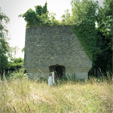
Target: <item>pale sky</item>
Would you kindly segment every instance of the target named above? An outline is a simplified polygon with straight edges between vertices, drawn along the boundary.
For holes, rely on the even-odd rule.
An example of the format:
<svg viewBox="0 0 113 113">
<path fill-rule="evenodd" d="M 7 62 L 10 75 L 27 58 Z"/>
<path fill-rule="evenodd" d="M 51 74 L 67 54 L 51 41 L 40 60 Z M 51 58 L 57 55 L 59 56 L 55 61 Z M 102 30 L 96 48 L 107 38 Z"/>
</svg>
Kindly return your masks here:
<svg viewBox="0 0 113 113">
<path fill-rule="evenodd" d="M 0 0 L 0 6 L 2 10 L 2 12 L 4 12 L 10 19 L 10 21 L 8 25 L 7 24 L 7 28 L 9 32 L 8 38 L 10 38 L 9 42 L 11 47 L 15 47 L 15 46 L 20 49 L 18 49 L 16 57 L 22 57 L 23 59 L 24 55 L 25 54 L 22 54 L 21 50 L 25 45 L 25 34 L 26 24 L 23 18 L 18 17 L 18 15 L 25 13 L 29 8 L 34 8 L 34 6 L 38 5 L 42 5 L 42 7 L 45 3 L 47 1 L 48 5 L 48 9 L 50 13 L 52 12 L 56 13 L 56 18 L 59 19 L 60 19 L 60 17 L 64 14 L 66 9 L 69 9 L 71 12 L 71 6 L 70 4 L 71 0 L 4 0 Z M 104 0 L 99 0 L 100 4 L 102 4 L 102 1 Z"/>
</svg>

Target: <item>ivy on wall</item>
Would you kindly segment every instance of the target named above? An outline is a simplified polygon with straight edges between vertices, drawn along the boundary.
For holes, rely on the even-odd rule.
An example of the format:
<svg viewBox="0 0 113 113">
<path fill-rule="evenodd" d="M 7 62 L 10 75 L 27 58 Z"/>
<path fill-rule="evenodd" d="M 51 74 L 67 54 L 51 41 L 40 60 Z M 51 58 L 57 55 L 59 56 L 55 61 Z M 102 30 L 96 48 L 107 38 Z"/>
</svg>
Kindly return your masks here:
<svg viewBox="0 0 113 113">
<path fill-rule="evenodd" d="M 21 15 L 25 20 L 27 24 L 26 26 L 29 27 L 36 27 L 42 25 L 72 25 L 73 31 L 77 37 L 79 41 L 83 47 L 86 53 L 92 61 L 93 63 L 93 67 L 96 68 L 101 68 L 103 72 L 110 71 L 111 73 L 112 69 L 112 38 L 113 32 L 112 28 L 113 24 L 113 12 L 112 14 L 113 8 L 113 0 L 104 0 L 103 7 L 99 6 L 98 2 L 93 0 L 73 0 L 71 1 L 72 9 L 72 14 L 69 13 L 69 10 L 66 11 L 66 14 L 62 15 L 61 20 L 61 21 L 56 20 L 55 18 L 55 14 L 53 13 L 49 13 L 48 9 L 47 8 L 47 4 L 46 2 L 44 6 L 35 6 L 35 10 L 31 9 L 27 10 L 27 12 Z"/>
<path fill-rule="evenodd" d="M 108 70 L 111 74 L 113 72 L 112 67 L 112 55 L 113 51 L 112 47 L 112 43 L 113 29 L 112 31 L 113 25 L 113 0 L 104 0 L 103 5 L 104 6 L 100 6 L 97 4 L 99 3 L 92 0 L 82 0 L 80 3 L 80 0 L 72 0 L 71 5 L 72 3 L 73 22 L 74 20 L 73 30 L 77 36 L 77 37 L 84 49 L 86 53 L 92 61 L 93 63 L 93 68 L 96 69 L 101 69 L 105 75 Z"/>
<path fill-rule="evenodd" d="M 72 4 L 73 20 L 74 21 L 73 30 L 77 36 L 77 37 L 84 49 L 86 53 L 92 61 L 93 59 L 93 55 L 94 57 L 95 52 L 97 52 L 96 41 L 97 40 L 96 35 L 95 23 L 96 15 L 96 10 L 98 5 L 97 3 L 90 0 L 82 0 L 81 2 L 79 1 L 73 0 Z"/>
</svg>

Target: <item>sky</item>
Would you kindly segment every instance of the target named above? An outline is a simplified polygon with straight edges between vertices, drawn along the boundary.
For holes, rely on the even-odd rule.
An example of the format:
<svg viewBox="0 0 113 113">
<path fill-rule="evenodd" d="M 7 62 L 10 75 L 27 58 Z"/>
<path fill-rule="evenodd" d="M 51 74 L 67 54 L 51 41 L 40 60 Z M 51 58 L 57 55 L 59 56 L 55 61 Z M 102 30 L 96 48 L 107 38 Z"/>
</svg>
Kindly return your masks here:
<svg viewBox="0 0 113 113">
<path fill-rule="evenodd" d="M 34 9 L 34 6 L 38 5 L 42 5 L 42 7 L 45 3 L 47 1 L 48 5 L 48 9 L 51 14 L 52 12 L 56 13 L 56 18 L 59 19 L 60 19 L 60 17 L 64 14 L 66 9 L 69 9 L 71 12 L 71 6 L 70 4 L 71 0 L 4 0 L 0 0 L 0 5 L 2 12 L 6 14 L 9 17 L 10 21 L 6 26 L 9 32 L 8 34 L 9 42 L 9 43 L 11 47 L 15 47 L 17 48 L 17 52 L 15 57 L 20 57 L 24 58 L 24 53 L 21 52 L 22 48 L 24 48 L 25 44 L 25 34 L 26 24 L 23 18 L 22 17 L 18 17 L 19 15 L 24 13 L 30 8 Z M 100 5 L 102 5 L 103 0 L 99 0 Z"/>
</svg>

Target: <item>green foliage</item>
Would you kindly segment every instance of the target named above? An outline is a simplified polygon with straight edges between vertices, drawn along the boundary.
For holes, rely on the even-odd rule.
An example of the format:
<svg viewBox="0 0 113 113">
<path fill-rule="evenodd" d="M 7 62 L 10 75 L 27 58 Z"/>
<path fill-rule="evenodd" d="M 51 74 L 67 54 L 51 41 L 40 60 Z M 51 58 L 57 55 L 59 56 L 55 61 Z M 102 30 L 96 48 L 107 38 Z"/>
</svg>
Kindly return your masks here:
<svg viewBox="0 0 113 113">
<path fill-rule="evenodd" d="M 43 14 L 47 14 L 48 10 L 47 9 L 47 1 L 43 7 L 39 5 L 35 6 L 35 10 L 38 15 L 41 16 Z"/>
<path fill-rule="evenodd" d="M 59 21 L 55 18 L 56 14 L 54 13 L 49 13 L 49 25 L 60 25 L 60 21 Z"/>
<path fill-rule="evenodd" d="M 3 14 L 0 8 L 0 72 L 1 72 L 7 67 L 8 63 L 8 57 L 10 49 L 9 45 L 6 39 L 7 37 L 7 32 L 8 32 L 5 26 L 4 27 L 4 23 L 6 23 L 10 20 L 9 19 L 4 13 Z"/>
<path fill-rule="evenodd" d="M 34 10 L 31 9 L 27 10 L 27 11 L 23 16 L 25 20 L 27 23 L 27 27 L 30 26 L 32 27 L 33 26 L 39 25 L 41 20 L 40 21 L 40 17 L 37 15 L 36 14 Z"/>
<path fill-rule="evenodd" d="M 97 2 L 95 2 L 92 0 L 82 0 L 80 3 L 80 0 L 72 0 L 71 5 L 72 3 L 72 10 L 74 23 L 73 28 L 74 31 L 77 36 L 78 39 L 89 57 L 93 62 L 93 68 L 97 69 L 100 68 L 104 74 L 108 71 L 111 72 L 112 72 L 112 41 L 113 29 L 112 31 L 113 25 L 113 1 L 111 0 L 105 0 L 103 4 L 105 5 L 103 7 L 99 6 Z M 97 23 L 97 26 L 95 26 L 95 23 Z"/>
<path fill-rule="evenodd" d="M 105 0 L 103 4 L 103 7 L 99 7 L 98 10 L 97 23 L 99 31 L 107 38 L 111 38 L 112 36 L 113 31 L 112 33 L 113 23 L 113 0 Z"/>
<path fill-rule="evenodd" d="M 98 45 L 100 48 L 101 52 L 97 55 L 96 66 L 96 67 L 100 67 L 104 73 L 105 72 L 107 71 L 111 72 L 113 71 L 112 68 L 112 51 L 113 53 L 112 44 L 113 28 L 113 1 L 111 0 L 105 0 L 103 4 L 103 7 L 100 6 L 98 9 L 97 22 L 97 28 L 99 37 L 98 41 Z"/>
<path fill-rule="evenodd" d="M 24 52 L 25 51 L 25 47 L 23 48 L 22 48 L 21 52 Z"/>
<path fill-rule="evenodd" d="M 80 2 L 76 0 L 73 0 L 72 3 L 73 8 L 72 6 L 73 19 L 74 21 L 73 29 L 75 33 L 76 34 L 78 39 L 86 52 L 86 53 L 89 57 L 92 61 L 93 60 L 93 56 L 97 49 L 96 44 L 96 39 L 97 41 L 96 36 L 95 22 L 96 16 L 96 10 L 98 5 L 97 3 L 92 1 L 93 0 L 83 0 Z"/>
<path fill-rule="evenodd" d="M 54 16 L 54 14 L 49 14 L 49 12 L 47 8 L 47 1 L 44 6 L 40 6 L 40 5 L 35 6 L 35 10 L 31 9 L 27 10 L 27 12 L 19 16 L 22 16 L 25 20 L 27 23 L 26 27 L 30 28 L 28 27 L 34 27 L 42 25 L 58 25 L 59 23 L 60 22 L 56 20 Z"/>
<path fill-rule="evenodd" d="M 72 0 L 72 11 L 74 18 L 75 25 L 77 23 L 82 23 L 80 22 L 84 21 L 84 19 L 90 20 L 94 21 L 95 20 L 96 12 L 96 11 L 98 4 L 97 2 L 93 2 L 93 0 L 83 0 L 80 2 L 77 0 Z"/>
<path fill-rule="evenodd" d="M 61 20 L 61 25 L 73 25 L 74 21 L 73 22 L 73 18 L 69 12 L 68 8 L 65 12 L 66 13 L 62 15 Z"/>
<path fill-rule="evenodd" d="M 21 71 L 20 69 L 18 73 L 17 72 L 13 72 L 9 74 L 10 75 L 6 77 L 8 78 L 6 79 L 11 80 L 24 79 L 28 79 L 28 75 L 23 73 L 22 69 Z"/>
<path fill-rule="evenodd" d="M 27 23 L 27 27 L 33 27 L 41 25 L 47 23 L 45 22 L 48 18 L 47 13 L 48 13 L 47 8 L 47 3 L 44 3 L 46 4 L 42 7 L 43 6 L 35 6 L 35 11 L 32 9 L 28 9 L 27 12 L 22 15 L 21 15 L 25 20 Z"/>
<path fill-rule="evenodd" d="M 77 37 L 84 49 L 86 53 L 93 62 L 93 58 L 94 52 L 96 52 L 97 49 L 96 44 L 96 32 L 94 22 L 93 22 L 90 20 L 85 20 L 83 21 L 79 24 L 78 25 L 74 25 L 73 28 L 74 31 L 77 36 Z M 88 23 L 88 27 L 87 25 Z"/>
<path fill-rule="evenodd" d="M 8 70 L 11 71 L 19 71 L 20 68 L 23 68 L 24 63 L 24 59 L 20 58 L 13 58 L 8 64 Z"/>
</svg>

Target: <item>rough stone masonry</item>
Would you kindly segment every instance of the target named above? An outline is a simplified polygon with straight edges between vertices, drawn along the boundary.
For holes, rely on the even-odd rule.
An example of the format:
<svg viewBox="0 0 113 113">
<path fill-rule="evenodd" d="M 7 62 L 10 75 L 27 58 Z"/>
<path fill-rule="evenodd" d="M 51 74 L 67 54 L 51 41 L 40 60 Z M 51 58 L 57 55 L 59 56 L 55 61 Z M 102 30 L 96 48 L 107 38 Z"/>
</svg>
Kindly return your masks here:
<svg viewBox="0 0 113 113">
<path fill-rule="evenodd" d="M 37 80 L 38 79 L 41 77 L 48 78 L 48 77 L 51 72 L 55 72 L 56 79 L 57 78 L 61 78 L 66 76 L 67 75 L 71 77 L 75 75 L 76 79 L 87 79 L 88 77 L 88 71 L 91 69 L 92 63 L 86 54 L 83 49 L 72 30 L 72 27 L 70 26 L 38 26 L 40 27 L 32 28 L 27 28 L 26 31 L 25 50 L 25 61 L 24 66 L 29 76 L 29 78 Z"/>
</svg>

